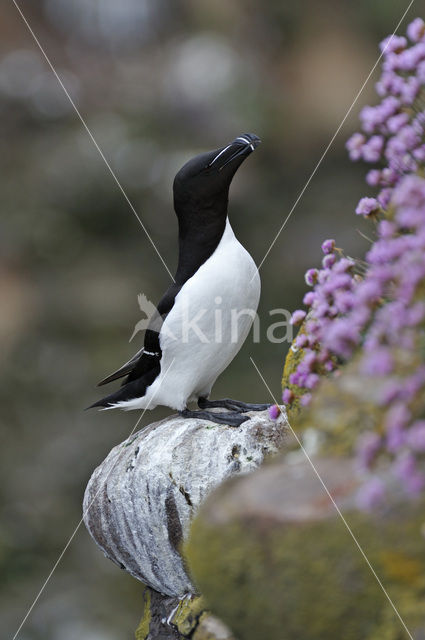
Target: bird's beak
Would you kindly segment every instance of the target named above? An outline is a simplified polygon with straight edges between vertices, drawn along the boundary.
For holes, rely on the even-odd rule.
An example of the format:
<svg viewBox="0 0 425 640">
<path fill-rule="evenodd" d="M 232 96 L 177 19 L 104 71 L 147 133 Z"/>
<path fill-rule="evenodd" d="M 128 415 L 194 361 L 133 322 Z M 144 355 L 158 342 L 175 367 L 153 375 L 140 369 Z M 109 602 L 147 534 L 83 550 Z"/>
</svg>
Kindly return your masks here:
<svg viewBox="0 0 425 640">
<path fill-rule="evenodd" d="M 239 158 L 239 163 L 245 158 L 252 153 L 261 142 L 260 138 L 254 134 L 248 133 L 239 136 L 228 145 L 218 150 L 216 154 L 211 161 L 208 166 L 216 168 L 219 172 L 225 167 Z"/>
</svg>

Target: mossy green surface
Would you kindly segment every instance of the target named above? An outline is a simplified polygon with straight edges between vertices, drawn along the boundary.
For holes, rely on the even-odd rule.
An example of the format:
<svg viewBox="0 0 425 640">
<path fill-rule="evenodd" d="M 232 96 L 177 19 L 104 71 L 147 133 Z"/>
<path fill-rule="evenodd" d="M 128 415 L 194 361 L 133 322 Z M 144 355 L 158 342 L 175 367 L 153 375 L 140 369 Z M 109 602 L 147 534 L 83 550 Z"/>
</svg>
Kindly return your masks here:
<svg viewBox="0 0 425 640">
<path fill-rule="evenodd" d="M 333 518 L 319 522 L 300 523 L 283 526 L 279 523 L 238 519 L 214 527 L 202 513 L 192 527 L 191 537 L 186 550 L 193 573 L 212 611 L 228 624 L 239 640 L 395 640 L 406 638 L 406 633 L 341 520 Z M 392 596 L 411 631 L 425 632 L 425 541 L 421 532 L 424 504 L 412 516 L 411 511 L 398 512 L 396 516 L 381 522 L 357 513 L 349 513 L 347 518 L 376 571 Z"/>
<path fill-rule="evenodd" d="M 205 603 L 202 597 L 188 597 L 181 601 L 177 610 L 172 619 L 172 623 L 178 630 L 181 635 L 185 637 L 191 637 L 191 636 L 198 624 L 202 614 L 205 612 Z"/>
<path fill-rule="evenodd" d="M 211 615 L 206 611 L 204 598 L 197 596 L 190 596 L 181 600 L 170 621 L 170 625 L 174 628 L 176 638 L 199 640 L 218 640 L 215 634 L 210 632 L 202 623 Z M 146 640 L 153 637 L 152 635 L 151 622 L 153 617 L 151 591 L 149 587 L 145 587 L 143 593 L 143 614 L 135 635 L 135 640 Z"/>
<path fill-rule="evenodd" d="M 317 430 L 321 436 L 321 454 L 326 455 L 336 455 L 342 457 L 353 454 L 360 434 L 366 430 L 378 432 L 382 432 L 382 408 L 366 397 L 360 397 L 351 389 L 347 389 L 342 383 L 348 382 L 351 371 L 347 367 L 344 380 L 340 378 L 323 380 L 310 406 L 297 415 L 292 427 L 301 433 L 310 428 Z M 357 381 L 356 373 L 350 379 L 354 386 Z"/>
<path fill-rule="evenodd" d="M 144 640 L 148 637 L 151 619 L 151 607 L 150 609 L 151 602 L 150 589 L 146 586 L 143 592 L 143 614 L 139 625 L 136 630 L 135 635 L 136 640 Z"/>
<path fill-rule="evenodd" d="M 289 388 L 293 393 L 295 397 L 294 402 L 286 407 L 288 418 L 291 423 L 295 421 L 301 411 L 300 398 L 303 392 L 301 388 L 296 385 L 292 385 L 289 381 L 290 375 L 295 372 L 297 368 L 304 356 L 304 351 L 297 348 L 294 340 L 289 349 L 285 361 L 282 380 L 282 389 Z M 304 332 L 302 327 L 298 335 Z"/>
</svg>

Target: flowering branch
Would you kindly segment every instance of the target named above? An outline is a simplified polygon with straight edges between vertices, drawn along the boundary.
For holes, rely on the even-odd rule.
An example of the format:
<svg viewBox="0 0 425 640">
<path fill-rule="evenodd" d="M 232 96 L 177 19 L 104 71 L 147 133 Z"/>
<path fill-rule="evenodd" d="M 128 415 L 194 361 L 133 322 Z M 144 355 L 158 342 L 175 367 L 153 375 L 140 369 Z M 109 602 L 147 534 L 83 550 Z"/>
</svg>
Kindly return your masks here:
<svg viewBox="0 0 425 640">
<path fill-rule="evenodd" d="M 351 159 L 380 164 L 367 173 L 367 184 L 379 189 L 377 196 L 361 198 L 355 213 L 375 222 L 376 237 L 363 262 L 346 257 L 331 239 L 321 244 L 324 255 L 321 268 L 307 271 L 306 282 L 312 288 L 303 298 L 308 311 L 296 310 L 291 321 L 301 329 L 293 345 L 285 368 L 283 402 L 293 406 L 309 406 L 320 391 L 322 379 L 343 376 L 348 364 L 353 362 L 365 388 L 373 384 L 379 391 L 373 400 L 382 417 L 370 428 L 358 433 L 357 451 L 362 468 L 370 470 L 379 459 L 391 460 L 393 469 L 410 494 L 417 494 L 425 488 L 425 474 L 423 467 L 425 448 L 425 141 L 424 133 L 425 113 L 423 98 L 425 91 L 425 22 L 418 17 L 407 28 L 407 37 L 395 37 L 380 44 L 383 54 L 382 76 L 375 87 L 381 100 L 377 106 L 365 106 L 360 115 L 362 131 L 353 135 L 346 144 Z M 383 496 L 377 478 L 373 477 L 364 492 L 363 506 L 370 506 Z"/>
</svg>

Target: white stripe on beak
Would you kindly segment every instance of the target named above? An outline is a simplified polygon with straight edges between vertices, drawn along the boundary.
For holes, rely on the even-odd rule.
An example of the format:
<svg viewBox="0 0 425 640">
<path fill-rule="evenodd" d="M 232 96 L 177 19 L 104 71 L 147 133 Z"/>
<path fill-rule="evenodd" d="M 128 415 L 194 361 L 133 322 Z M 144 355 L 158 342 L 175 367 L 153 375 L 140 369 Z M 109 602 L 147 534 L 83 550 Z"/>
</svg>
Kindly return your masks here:
<svg viewBox="0 0 425 640">
<path fill-rule="evenodd" d="M 242 136 L 240 136 L 236 138 L 236 140 L 240 140 L 244 142 L 245 143 L 250 146 L 251 150 L 254 151 L 255 149 L 252 142 L 246 138 Z"/>
<path fill-rule="evenodd" d="M 223 153 L 229 149 L 231 145 L 230 144 L 227 146 L 219 152 L 209 164 L 208 166 L 211 166 Z"/>
</svg>

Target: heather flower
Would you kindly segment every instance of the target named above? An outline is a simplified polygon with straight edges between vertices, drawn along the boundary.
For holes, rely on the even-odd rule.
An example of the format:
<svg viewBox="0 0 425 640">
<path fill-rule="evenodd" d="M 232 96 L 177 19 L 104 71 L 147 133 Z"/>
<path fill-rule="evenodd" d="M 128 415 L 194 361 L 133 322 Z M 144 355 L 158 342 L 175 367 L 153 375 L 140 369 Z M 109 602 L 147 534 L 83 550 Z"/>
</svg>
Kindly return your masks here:
<svg viewBox="0 0 425 640">
<path fill-rule="evenodd" d="M 365 216 L 366 217 L 375 214 L 379 212 L 381 207 L 378 201 L 374 198 L 365 197 L 361 199 L 356 209 L 356 214 Z"/>
<path fill-rule="evenodd" d="M 406 150 L 411 150 L 418 146 L 421 140 L 419 135 L 414 126 L 410 125 L 406 125 L 402 127 L 398 133 L 398 138 L 401 142 L 405 146 Z"/>
<path fill-rule="evenodd" d="M 355 263 L 352 259 L 346 258 L 341 258 L 336 264 L 334 269 L 334 273 L 342 273 L 349 272 L 355 267 Z"/>
<path fill-rule="evenodd" d="M 397 475 L 403 482 L 408 492 L 413 495 L 417 495 L 425 486 L 425 475 L 418 469 L 416 460 L 413 454 L 408 453 L 402 455 L 396 462 L 395 470 Z"/>
<path fill-rule="evenodd" d="M 302 406 L 306 407 L 307 406 L 310 404 L 312 397 L 310 393 L 307 393 L 302 396 L 300 401 Z"/>
<path fill-rule="evenodd" d="M 310 291 L 306 293 L 303 299 L 303 303 L 307 306 L 311 306 L 313 303 L 316 297 L 315 293 L 312 291 Z"/>
<path fill-rule="evenodd" d="M 425 207 L 425 180 L 418 176 L 414 175 L 410 175 L 403 178 L 400 182 L 398 189 L 394 196 L 394 205 L 401 208 L 404 207 L 413 207 L 420 208 Z"/>
<path fill-rule="evenodd" d="M 317 280 L 319 273 L 317 269 L 310 269 L 306 272 L 305 276 L 305 280 L 308 286 L 313 286 Z"/>
<path fill-rule="evenodd" d="M 277 406 L 279 405 L 273 404 L 269 409 L 269 416 L 271 420 L 276 420 L 279 416 L 281 412 L 279 407 Z"/>
<path fill-rule="evenodd" d="M 390 238 L 395 234 L 396 230 L 396 225 L 388 220 L 384 220 L 380 221 L 378 228 L 378 234 L 380 238 L 386 239 Z"/>
<path fill-rule="evenodd" d="M 295 340 L 295 344 L 298 349 L 302 349 L 306 347 L 308 344 L 308 339 L 306 335 L 302 333 L 298 335 Z"/>
<path fill-rule="evenodd" d="M 418 42 L 425 39 L 425 22 L 421 18 L 417 18 L 407 27 L 407 34 L 411 41 Z"/>
<path fill-rule="evenodd" d="M 292 315 L 290 323 L 295 326 L 297 326 L 301 325 L 304 320 L 306 316 L 306 312 L 302 310 L 296 310 Z"/>
<path fill-rule="evenodd" d="M 346 146 L 349 153 L 350 159 L 354 161 L 361 159 L 362 155 L 362 148 L 366 141 L 366 137 L 362 134 L 356 133 L 347 141 Z"/>
<path fill-rule="evenodd" d="M 319 383 L 320 379 L 318 374 L 312 373 L 308 375 L 306 379 L 305 386 L 308 389 L 314 389 Z"/>
<path fill-rule="evenodd" d="M 313 288 L 303 298 L 310 315 L 295 315 L 304 323 L 303 332 L 294 343 L 303 350 L 296 369 L 288 378 L 293 389 L 284 390 L 288 397 L 300 396 L 300 405 L 307 406 L 316 392 L 321 376 L 342 376 L 344 364 L 353 361 L 354 369 L 366 380 L 377 379 L 376 405 L 382 415 L 378 433 L 369 430 L 359 438 L 357 454 L 361 468 L 369 469 L 386 455 L 393 463 L 393 470 L 412 496 L 425 489 L 425 369 L 423 350 L 425 327 L 425 192 L 425 111 L 423 103 L 417 99 L 420 92 L 425 92 L 425 22 L 418 18 L 407 29 L 408 40 L 401 36 L 387 38 L 380 46 L 383 53 L 383 71 L 376 88 L 381 100 L 377 105 L 364 107 L 360 114 L 362 131 L 351 136 L 346 145 L 351 160 L 378 163 L 367 173 L 366 182 L 378 192 L 361 199 L 355 212 L 376 222 L 374 240 L 362 264 L 343 256 L 341 250 L 336 251 L 334 240 L 325 240 L 322 245 L 324 255 L 321 268 L 307 270 L 306 283 Z M 361 508 L 371 508 L 384 498 L 383 483 L 374 476 L 360 491 L 358 501 Z"/>
<path fill-rule="evenodd" d="M 381 347 L 376 349 L 365 355 L 362 365 L 362 370 L 366 375 L 375 376 L 381 376 L 390 374 L 393 370 L 394 365 L 393 358 L 389 349 Z"/>
<path fill-rule="evenodd" d="M 374 305 L 378 303 L 383 294 L 383 288 L 381 282 L 377 280 L 373 279 L 368 279 L 361 282 L 357 288 L 356 299 L 357 303 L 369 305 Z"/>
<path fill-rule="evenodd" d="M 419 63 L 417 69 L 417 77 L 419 81 L 422 85 L 425 83 L 425 61 L 423 61 Z"/>
<path fill-rule="evenodd" d="M 329 327 L 327 333 L 323 337 L 323 342 L 324 346 L 333 351 L 338 356 L 344 359 L 348 359 L 352 354 L 360 339 L 360 332 L 359 328 L 355 326 L 347 319 L 342 318 L 340 319 L 336 319 Z"/>
<path fill-rule="evenodd" d="M 381 184 L 382 178 L 382 173 L 381 171 L 376 169 L 371 169 L 367 174 L 366 179 L 367 183 L 371 186 L 375 186 L 375 187 Z"/>
<path fill-rule="evenodd" d="M 377 507 L 383 500 L 385 496 L 385 487 L 382 481 L 378 477 L 373 477 L 368 482 L 361 486 L 357 494 L 356 500 L 358 508 L 364 511 L 370 511 Z"/>
<path fill-rule="evenodd" d="M 373 432 L 365 432 L 359 439 L 357 445 L 357 457 L 362 469 L 370 469 L 378 454 L 382 445 L 382 438 L 377 434 Z"/>
<path fill-rule="evenodd" d="M 375 163 L 379 161 L 384 147 L 384 138 L 378 135 L 374 135 L 363 145 L 362 150 L 362 157 L 366 162 Z"/>
<path fill-rule="evenodd" d="M 325 255 L 325 256 L 322 261 L 322 265 L 324 269 L 328 269 L 330 268 L 334 265 L 336 261 L 336 257 L 335 255 L 330 253 L 331 254 Z"/>
<path fill-rule="evenodd" d="M 381 171 L 383 184 L 387 186 L 393 186 L 397 183 L 399 179 L 399 175 L 395 170 L 390 168 L 391 167 L 386 167 Z"/>
<path fill-rule="evenodd" d="M 386 38 L 380 43 L 380 47 L 381 51 L 386 55 L 393 53 L 397 53 L 405 49 L 407 45 L 407 41 L 405 37 L 395 35 L 391 35 Z"/>
<path fill-rule="evenodd" d="M 421 144 L 423 145 L 420 145 L 412 151 L 412 154 L 414 158 L 417 162 L 421 164 L 425 163 L 425 145 Z M 424 85 L 425 83 L 425 75 L 424 77 Z"/>
<path fill-rule="evenodd" d="M 323 242 L 321 246 L 322 250 L 324 254 L 332 254 L 335 249 L 335 240 L 333 239 L 328 239 Z"/>
<path fill-rule="evenodd" d="M 411 416 L 410 417 L 410 412 L 404 404 L 401 401 L 391 407 L 388 413 L 385 423 L 385 427 L 387 435 L 387 446 L 390 452 L 395 452 L 401 449 L 405 442 L 406 436 L 405 431 Z"/>
<path fill-rule="evenodd" d="M 389 188 L 386 188 L 381 190 L 377 197 L 378 202 L 382 209 L 387 209 L 391 201 L 392 196 L 392 192 L 393 190 Z"/>
<path fill-rule="evenodd" d="M 425 452 L 425 420 L 419 420 L 412 424 L 406 435 L 406 443 L 416 452 Z"/>
<path fill-rule="evenodd" d="M 294 399 L 294 395 L 292 391 L 289 389 L 287 388 L 283 390 L 282 396 L 282 400 L 284 403 L 285 404 L 290 404 L 292 403 Z"/>
<path fill-rule="evenodd" d="M 418 96 L 421 86 L 419 80 L 415 77 L 410 76 L 401 86 L 400 97 L 403 105 L 407 106 L 411 106 L 415 100 Z"/>
<path fill-rule="evenodd" d="M 406 112 L 402 112 L 395 115 L 388 119 L 387 124 L 388 131 L 393 134 L 397 134 L 409 121 L 409 116 Z"/>
<path fill-rule="evenodd" d="M 365 106 L 360 113 L 360 119 L 362 123 L 362 128 L 365 133 L 371 134 L 383 123 L 384 119 L 382 114 L 379 108 L 370 106 Z"/>
</svg>

